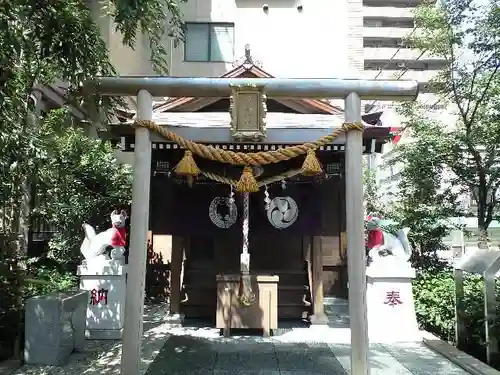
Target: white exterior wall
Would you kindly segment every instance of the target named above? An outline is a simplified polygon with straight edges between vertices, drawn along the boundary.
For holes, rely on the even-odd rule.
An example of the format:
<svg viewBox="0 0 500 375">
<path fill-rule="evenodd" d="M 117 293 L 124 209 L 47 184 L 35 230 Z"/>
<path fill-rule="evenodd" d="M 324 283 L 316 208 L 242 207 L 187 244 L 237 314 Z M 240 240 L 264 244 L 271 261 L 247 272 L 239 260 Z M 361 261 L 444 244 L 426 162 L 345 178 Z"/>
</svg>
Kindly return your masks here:
<svg viewBox="0 0 500 375">
<path fill-rule="evenodd" d="M 146 39 L 143 35 L 139 35 L 136 40 L 136 45 L 134 50 L 122 44 L 122 35 L 115 31 L 114 25 L 109 16 L 105 15 L 100 1 L 95 1 L 89 0 L 89 6 L 94 19 L 100 27 L 102 36 L 108 46 L 109 54 L 112 63 L 118 71 L 120 75 L 149 75 L 153 74 L 149 57 L 149 48 Z"/>
<path fill-rule="evenodd" d="M 362 67 L 362 9 L 361 0 L 349 0 L 338 2 L 327 0 L 318 0 L 302 3 L 302 11 L 297 10 L 300 0 L 272 0 L 267 3 L 269 9 L 267 13 L 261 8 L 266 2 L 251 0 L 191 0 L 180 5 L 186 22 L 219 22 L 235 24 L 235 55 L 233 61 L 223 62 L 184 62 L 184 46 L 182 42 L 177 48 L 165 37 L 166 50 L 171 52 L 170 62 L 171 76 L 219 76 L 232 69 L 234 60 L 240 59 L 244 54 L 245 44 L 250 44 L 253 59 L 260 61 L 264 70 L 278 77 L 356 77 L 355 72 Z M 104 38 L 108 43 L 111 59 L 121 75 L 132 75 L 153 74 L 149 60 L 149 50 L 145 37 L 138 37 L 135 51 L 121 45 L 121 35 L 115 32 L 109 18 L 103 17 L 98 2 L 92 2 L 93 13 L 101 28 Z"/>
<path fill-rule="evenodd" d="M 190 0 L 182 6 L 185 22 L 235 22 L 235 61 L 243 56 L 246 43 L 250 45 L 253 58 L 262 63 L 263 69 L 278 77 L 348 77 L 348 42 L 345 37 L 348 31 L 348 11 L 346 2 L 335 2 L 328 0 L 317 0 L 313 2 L 304 2 L 302 12 L 297 11 L 298 0 L 274 0 L 267 3 L 269 7 L 267 14 L 262 8 L 265 2 L 250 0 Z M 227 63 L 184 62 L 184 47 L 182 45 L 173 50 L 172 75 L 179 76 L 218 76 L 232 69 L 232 61 Z M 334 39 L 334 43 L 329 42 L 336 34 L 344 37 Z"/>
</svg>

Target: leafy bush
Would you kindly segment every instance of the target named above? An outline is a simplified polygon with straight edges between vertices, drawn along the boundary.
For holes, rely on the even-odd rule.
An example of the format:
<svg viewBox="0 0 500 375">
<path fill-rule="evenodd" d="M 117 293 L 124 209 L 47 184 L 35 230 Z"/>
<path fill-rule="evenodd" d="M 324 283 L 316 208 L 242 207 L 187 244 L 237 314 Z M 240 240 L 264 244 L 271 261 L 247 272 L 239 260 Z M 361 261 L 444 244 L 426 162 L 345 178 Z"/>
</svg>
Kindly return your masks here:
<svg viewBox="0 0 500 375">
<path fill-rule="evenodd" d="M 78 279 L 73 272 L 61 270 L 54 268 L 43 267 L 37 268 L 31 277 L 25 279 L 25 286 L 23 292 L 24 298 L 28 298 L 33 296 L 47 294 L 55 292 L 70 291 L 76 290 L 78 285 Z"/>
<path fill-rule="evenodd" d="M 444 340 L 456 345 L 455 328 L 456 319 L 455 314 L 455 283 L 451 267 L 440 269 L 421 270 L 414 281 L 413 288 L 417 318 L 421 328 L 435 334 Z M 481 360 L 485 360 L 484 302 L 483 296 L 484 282 L 481 277 L 473 275 L 464 275 L 464 298 L 462 302 L 465 309 L 464 318 L 464 325 L 467 329 L 463 350 Z M 498 284 L 496 293 L 500 292 Z M 500 314 L 496 313 L 499 318 Z"/>
<path fill-rule="evenodd" d="M 61 262 L 79 262 L 81 256 L 79 249 L 83 238 L 82 223 L 87 222 L 100 230 L 107 229 L 111 225 L 109 215 L 115 209 L 127 209 L 131 201 L 132 173 L 131 166 L 119 164 L 115 158 L 114 149 L 111 143 L 100 139 L 89 138 L 82 128 L 71 126 L 72 118 L 67 109 L 52 110 L 43 121 L 42 126 L 47 151 L 43 165 L 39 167 L 37 175 L 38 205 L 34 208 L 33 216 L 50 227 L 55 232 L 49 244 L 51 257 Z"/>
<path fill-rule="evenodd" d="M 28 298 L 37 295 L 41 295 L 59 291 L 69 291 L 77 288 L 77 279 L 74 273 L 54 265 L 44 264 L 40 261 L 31 262 L 20 258 L 16 261 L 11 249 L 6 248 L 7 243 L 2 241 L 4 246 L 0 246 L 0 356 L 0 360 L 9 358 L 19 350 L 22 344 L 24 309 L 23 303 Z M 28 265 L 26 270 L 16 267 L 19 260 Z"/>
</svg>

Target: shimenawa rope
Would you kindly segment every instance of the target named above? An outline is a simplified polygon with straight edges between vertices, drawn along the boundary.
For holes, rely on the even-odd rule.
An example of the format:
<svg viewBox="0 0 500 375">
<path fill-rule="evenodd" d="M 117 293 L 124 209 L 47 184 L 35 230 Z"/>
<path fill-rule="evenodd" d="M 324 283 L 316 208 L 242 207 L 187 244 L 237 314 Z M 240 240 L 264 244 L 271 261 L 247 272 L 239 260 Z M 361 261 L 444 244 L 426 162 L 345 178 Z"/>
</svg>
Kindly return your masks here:
<svg viewBox="0 0 500 375">
<path fill-rule="evenodd" d="M 316 157 L 315 150 L 330 143 L 341 134 L 349 130 L 356 130 L 363 131 L 363 125 L 356 123 L 346 123 L 340 128 L 335 130 L 330 134 L 320 138 L 318 140 L 300 145 L 286 147 L 270 151 L 263 151 L 255 153 L 236 152 L 228 150 L 224 150 L 194 142 L 186 139 L 149 120 L 136 120 L 134 126 L 147 128 L 186 149 L 184 156 L 178 164 L 175 169 L 176 174 L 187 177 L 189 181 L 203 172 L 198 168 L 192 154 L 194 154 L 207 159 L 235 165 L 244 165 L 243 172 L 239 181 L 234 185 L 237 191 L 242 192 L 257 192 L 259 189 L 259 185 L 254 177 L 250 166 L 264 165 L 288 160 L 301 155 L 306 154 L 300 173 L 304 175 L 311 176 L 321 174 L 323 171 L 320 163 Z"/>
</svg>

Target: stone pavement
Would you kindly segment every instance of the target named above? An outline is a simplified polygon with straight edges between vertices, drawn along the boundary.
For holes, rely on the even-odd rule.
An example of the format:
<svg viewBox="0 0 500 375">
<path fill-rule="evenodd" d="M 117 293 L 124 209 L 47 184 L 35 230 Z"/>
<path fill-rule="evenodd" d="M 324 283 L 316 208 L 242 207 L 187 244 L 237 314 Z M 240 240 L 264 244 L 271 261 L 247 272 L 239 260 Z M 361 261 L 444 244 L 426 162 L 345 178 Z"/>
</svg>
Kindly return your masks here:
<svg viewBox="0 0 500 375">
<path fill-rule="evenodd" d="M 219 375 L 227 374 L 242 375 L 278 375 L 345 375 L 350 374 L 350 352 L 348 320 L 345 302 L 328 301 L 327 309 L 330 320 L 329 326 L 307 328 L 304 324 L 280 324 L 281 328 L 270 338 L 247 336 L 222 338 L 219 331 L 204 324 L 187 324 L 181 326 L 166 319 L 166 308 L 161 306 L 151 306 L 146 309 L 144 319 L 144 333 L 140 375 L 200 375 L 204 374 Z M 372 344 L 370 356 L 372 375 L 465 375 L 469 374 L 420 343 L 406 343 L 397 345 L 379 344 Z M 120 375 L 121 342 L 108 340 L 102 341 L 89 340 L 84 352 L 72 355 L 65 366 L 24 366 L 16 371 L 14 375 Z"/>
<path fill-rule="evenodd" d="M 325 298 L 325 308 L 330 320 L 329 326 L 307 327 L 299 324 L 291 325 L 280 322 L 280 329 L 276 330 L 271 338 L 247 336 L 224 338 L 219 335 L 219 330 L 208 327 L 202 323 L 188 323 L 182 327 L 172 327 L 169 331 L 170 335 L 154 360 L 150 364 L 145 375 L 176 375 L 187 374 L 200 375 L 204 374 L 221 375 L 279 375 L 346 375 L 350 374 L 350 337 L 348 308 L 346 300 Z M 418 343 L 372 344 L 370 352 L 371 375 L 468 375 L 468 373 L 419 342 Z"/>
<path fill-rule="evenodd" d="M 293 375 L 350 375 L 350 345 L 344 344 L 282 342 L 273 339 L 264 339 L 256 337 L 223 338 L 217 339 L 183 335 L 173 335 L 167 341 L 147 370 L 146 375 L 209 375 L 228 375 L 232 374 L 245 375 Z M 375 344 L 370 347 L 371 375 L 434 375 L 439 373 L 449 375 L 467 375 L 468 373 L 419 343 L 410 343 L 406 344 L 390 345 Z"/>
</svg>

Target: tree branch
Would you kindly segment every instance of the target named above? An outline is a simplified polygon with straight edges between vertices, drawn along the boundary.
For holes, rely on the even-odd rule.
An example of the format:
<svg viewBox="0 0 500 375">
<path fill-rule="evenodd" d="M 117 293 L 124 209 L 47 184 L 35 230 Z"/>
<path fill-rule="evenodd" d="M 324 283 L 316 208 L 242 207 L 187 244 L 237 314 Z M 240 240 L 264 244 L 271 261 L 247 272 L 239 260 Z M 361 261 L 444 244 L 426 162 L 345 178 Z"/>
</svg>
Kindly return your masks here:
<svg viewBox="0 0 500 375">
<path fill-rule="evenodd" d="M 488 94 L 492 83 L 494 78 L 495 78 L 499 68 L 499 64 L 497 64 L 494 69 L 493 71 L 490 75 L 487 81 L 485 88 L 484 88 L 480 98 L 476 102 L 475 108 L 470 117 L 470 124 L 474 123 L 473 122 L 478 109 L 481 106 L 485 99 L 487 94 Z"/>
</svg>

